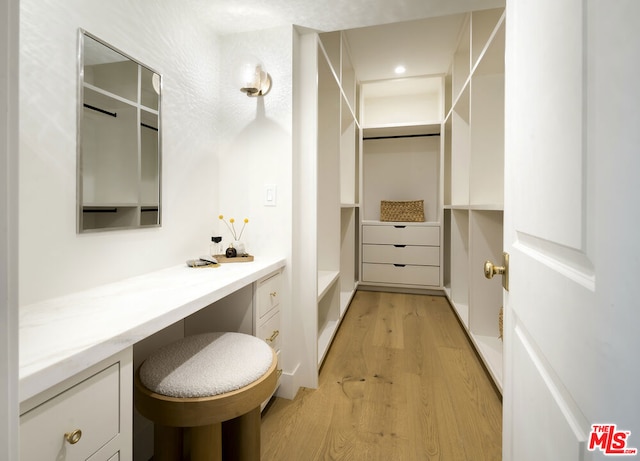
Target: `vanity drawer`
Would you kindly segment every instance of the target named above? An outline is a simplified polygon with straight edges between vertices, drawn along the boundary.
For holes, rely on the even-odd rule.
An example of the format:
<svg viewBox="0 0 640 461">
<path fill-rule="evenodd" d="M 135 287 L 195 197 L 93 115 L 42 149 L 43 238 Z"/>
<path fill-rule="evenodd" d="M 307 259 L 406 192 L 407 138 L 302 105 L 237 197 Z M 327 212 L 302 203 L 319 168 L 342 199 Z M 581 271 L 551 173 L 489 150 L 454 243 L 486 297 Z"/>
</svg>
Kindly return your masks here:
<svg viewBox="0 0 640 461">
<path fill-rule="evenodd" d="M 278 310 L 263 323 L 258 327 L 256 336 L 264 340 L 277 352 L 280 350 L 281 337 L 280 332 L 281 331 L 280 324 L 280 311 Z"/>
<path fill-rule="evenodd" d="M 57 460 L 61 452 L 66 452 L 64 461 L 85 460 L 98 451 L 111 440 L 118 436 L 120 429 L 120 363 L 115 363 L 108 367 L 21 415 L 20 420 L 20 441 L 21 459 L 26 461 L 39 460 Z M 76 443 L 72 444 L 65 440 L 65 434 L 69 434 L 76 430 L 81 430 L 81 435 Z"/>
<path fill-rule="evenodd" d="M 440 268 L 436 266 L 404 265 L 363 263 L 363 282 L 370 282 L 409 285 L 434 286 L 439 286 L 440 282 L 439 276 Z"/>
<path fill-rule="evenodd" d="M 388 245 L 363 244 L 363 262 L 368 263 L 383 263 L 417 265 L 439 266 L 440 251 L 440 247 L 434 246 L 414 246 L 404 245 L 400 246 Z"/>
<path fill-rule="evenodd" d="M 439 226 L 415 226 L 393 225 L 363 225 L 363 243 L 368 244 L 396 244 L 415 245 L 440 246 L 440 230 Z"/>
<path fill-rule="evenodd" d="M 274 308 L 279 305 L 282 282 L 281 272 L 278 272 L 258 282 L 256 292 L 256 307 L 257 317 L 261 319 Z"/>
</svg>

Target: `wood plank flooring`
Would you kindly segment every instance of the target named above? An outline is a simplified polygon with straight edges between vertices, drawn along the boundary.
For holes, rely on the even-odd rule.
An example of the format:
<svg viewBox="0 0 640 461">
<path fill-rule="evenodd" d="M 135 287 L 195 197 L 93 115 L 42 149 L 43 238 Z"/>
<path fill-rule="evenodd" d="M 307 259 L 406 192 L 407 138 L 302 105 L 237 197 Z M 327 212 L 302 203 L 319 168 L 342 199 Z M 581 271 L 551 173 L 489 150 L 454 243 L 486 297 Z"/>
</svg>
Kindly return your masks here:
<svg viewBox="0 0 640 461">
<path fill-rule="evenodd" d="M 294 400 L 275 398 L 262 414 L 262 461 L 311 461 L 318 460 L 381 461 L 493 461 L 501 459 L 502 404 L 499 398 L 445 297 L 360 291 L 355 296 L 322 367 L 317 390 L 301 388 Z"/>
</svg>

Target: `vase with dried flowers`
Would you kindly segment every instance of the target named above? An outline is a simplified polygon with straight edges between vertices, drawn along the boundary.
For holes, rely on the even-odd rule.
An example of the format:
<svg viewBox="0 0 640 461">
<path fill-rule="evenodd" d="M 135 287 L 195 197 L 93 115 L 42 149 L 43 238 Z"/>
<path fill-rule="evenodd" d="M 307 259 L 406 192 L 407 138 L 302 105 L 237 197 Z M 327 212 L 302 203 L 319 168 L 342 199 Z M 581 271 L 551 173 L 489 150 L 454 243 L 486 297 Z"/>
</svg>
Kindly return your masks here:
<svg viewBox="0 0 640 461">
<path fill-rule="evenodd" d="M 219 219 L 223 221 L 230 232 L 233 238 L 233 242 L 229 246 L 225 254 L 228 257 L 234 257 L 240 255 L 247 255 L 244 244 L 240 241 L 247 223 L 249 222 L 248 218 L 244 218 L 242 227 L 239 234 L 235 228 L 235 219 L 230 217 L 228 222 L 225 220 L 223 215 L 219 215 Z"/>
</svg>

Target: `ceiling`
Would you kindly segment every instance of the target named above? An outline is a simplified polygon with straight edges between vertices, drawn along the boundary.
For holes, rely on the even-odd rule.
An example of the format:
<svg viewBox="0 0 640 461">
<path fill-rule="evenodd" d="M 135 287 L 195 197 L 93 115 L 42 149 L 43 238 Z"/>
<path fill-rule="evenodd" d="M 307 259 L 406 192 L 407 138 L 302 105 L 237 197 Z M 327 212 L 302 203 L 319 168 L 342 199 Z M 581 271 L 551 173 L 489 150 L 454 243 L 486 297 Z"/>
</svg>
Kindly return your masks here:
<svg viewBox="0 0 640 461">
<path fill-rule="evenodd" d="M 409 77 L 422 75 L 443 74 L 448 70 L 464 18 L 464 13 L 441 17 L 346 30 L 346 36 L 351 52 L 353 64 L 360 82 L 400 77 Z M 403 75 L 396 75 L 394 70 L 397 65 L 402 65 L 407 69 Z"/>
<path fill-rule="evenodd" d="M 320 32 L 348 30 L 347 34 L 357 75 L 361 81 L 394 78 L 393 70 L 400 60 L 407 69 L 406 76 L 445 73 L 448 68 L 462 20 L 460 13 L 504 6 L 504 0 L 322 0 L 189 0 L 195 3 L 201 15 L 205 15 L 217 34 L 223 35 L 294 24 Z"/>
</svg>

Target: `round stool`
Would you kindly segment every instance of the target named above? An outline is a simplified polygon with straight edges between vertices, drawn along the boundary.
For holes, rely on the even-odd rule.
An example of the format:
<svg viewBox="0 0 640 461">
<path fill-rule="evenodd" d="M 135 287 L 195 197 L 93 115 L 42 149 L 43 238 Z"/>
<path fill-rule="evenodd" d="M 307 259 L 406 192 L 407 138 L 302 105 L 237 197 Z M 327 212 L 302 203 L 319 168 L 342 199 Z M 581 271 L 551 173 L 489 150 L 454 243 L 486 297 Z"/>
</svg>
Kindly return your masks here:
<svg viewBox="0 0 640 461">
<path fill-rule="evenodd" d="M 227 460 L 260 461 L 260 404 L 274 392 L 277 381 L 277 357 L 272 348 L 259 338 L 239 333 L 207 333 L 187 337 L 159 349 L 149 356 L 137 371 L 135 378 L 135 406 L 142 415 L 154 422 L 154 461 L 174 461 L 182 459 L 183 447 L 183 428 L 190 428 L 190 453 L 192 461 L 214 461 Z"/>
</svg>

